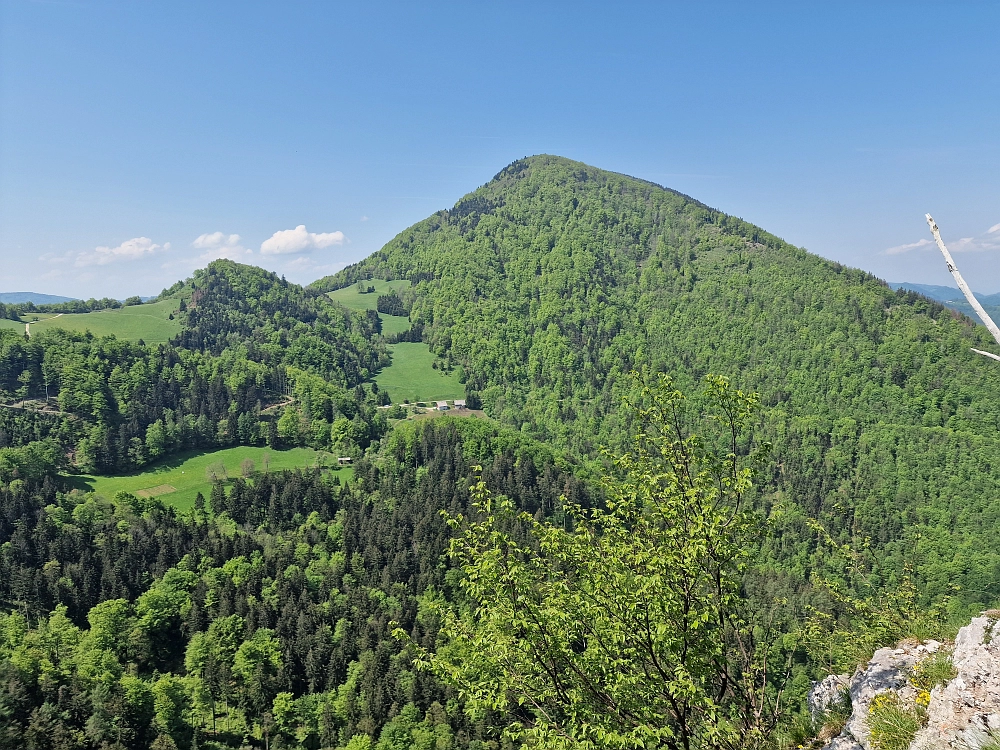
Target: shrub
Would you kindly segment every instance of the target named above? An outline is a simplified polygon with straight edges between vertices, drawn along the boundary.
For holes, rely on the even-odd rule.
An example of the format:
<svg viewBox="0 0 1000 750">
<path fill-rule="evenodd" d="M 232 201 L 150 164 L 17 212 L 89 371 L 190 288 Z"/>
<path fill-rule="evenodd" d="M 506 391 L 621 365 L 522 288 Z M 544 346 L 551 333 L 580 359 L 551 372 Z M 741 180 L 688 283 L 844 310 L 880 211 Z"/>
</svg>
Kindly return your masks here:
<svg viewBox="0 0 1000 750">
<path fill-rule="evenodd" d="M 934 687 L 947 683 L 958 674 L 952 662 L 950 653 L 945 651 L 938 651 L 917 663 L 909 680 L 912 685 L 919 690 L 918 703 L 923 699 L 924 706 L 929 702 L 929 693 Z"/>
<path fill-rule="evenodd" d="M 875 697 L 869 707 L 867 722 L 870 734 L 870 745 L 873 750 L 907 750 L 913 739 L 923 723 L 922 709 L 905 705 L 895 693 L 884 693 Z"/>
</svg>

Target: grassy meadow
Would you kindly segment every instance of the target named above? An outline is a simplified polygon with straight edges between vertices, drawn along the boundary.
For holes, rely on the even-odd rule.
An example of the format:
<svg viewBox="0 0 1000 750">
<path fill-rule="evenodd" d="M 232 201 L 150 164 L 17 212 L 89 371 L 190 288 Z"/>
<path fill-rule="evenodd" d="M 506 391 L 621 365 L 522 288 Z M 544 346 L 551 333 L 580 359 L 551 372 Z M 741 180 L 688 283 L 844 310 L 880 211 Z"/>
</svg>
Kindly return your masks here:
<svg viewBox="0 0 1000 750">
<path fill-rule="evenodd" d="M 158 497 L 165 503 L 181 510 L 191 508 L 199 491 L 208 499 L 213 485 L 208 473 L 209 467 L 222 462 L 230 481 L 241 475 L 241 464 L 246 459 L 253 460 L 257 472 L 263 471 L 263 458 L 266 453 L 269 457 L 268 472 L 313 466 L 321 459 L 328 465 L 336 460 L 331 455 L 308 448 L 294 448 L 286 450 L 272 450 L 262 447 L 240 446 L 216 451 L 198 451 L 178 453 L 155 464 L 145 467 L 143 471 L 121 476 L 79 475 L 63 476 L 71 486 L 86 491 L 94 491 L 110 499 L 119 491 L 125 491 L 133 494 Z M 343 483 L 352 477 L 351 467 L 334 468 Z"/>
<path fill-rule="evenodd" d="M 439 370 L 433 369 L 432 364 L 436 359 L 426 343 L 399 343 L 388 347 L 392 355 L 392 364 L 377 374 L 374 378 L 380 389 L 387 390 L 394 402 L 410 401 L 449 400 L 465 398 L 464 386 L 459 382 L 457 372 L 446 374 Z"/>
<path fill-rule="evenodd" d="M 355 284 L 327 293 L 330 298 L 350 309 L 359 310 L 376 309 L 377 300 L 378 296 L 387 294 L 391 290 L 399 291 L 410 286 L 410 282 L 406 280 L 386 281 L 378 279 L 374 279 L 363 282 L 367 286 L 375 286 L 375 293 L 360 294 Z"/>
<path fill-rule="evenodd" d="M 8 319 L 0 319 L 0 328 L 14 330 L 24 333 L 25 329 L 25 323 Z"/>
<path fill-rule="evenodd" d="M 410 401 L 447 400 L 465 397 L 464 387 L 458 380 L 456 373 L 446 374 L 431 367 L 435 359 L 427 344 L 407 342 L 388 346 L 392 356 L 392 364 L 374 377 L 380 389 L 388 390 L 394 402 Z M 363 283 L 376 288 L 374 293 L 359 294 L 356 284 L 328 293 L 330 298 L 351 309 L 358 310 L 376 309 L 377 297 L 386 294 L 391 290 L 398 291 L 408 287 L 411 283 L 405 280 L 389 281 L 374 279 Z M 408 317 L 381 315 L 383 335 L 390 335 L 404 332 L 411 327 Z"/>
<path fill-rule="evenodd" d="M 358 291 L 357 286 L 353 285 L 328 293 L 329 298 L 353 310 L 376 310 L 378 296 L 387 294 L 391 290 L 399 291 L 410 286 L 410 282 L 405 280 L 389 281 L 375 279 L 364 282 L 367 286 L 374 286 L 376 291 L 371 293 L 362 294 Z M 394 316 L 379 314 L 382 321 L 382 333 L 387 336 L 405 332 L 410 328 L 410 322 L 407 316 Z"/>
<path fill-rule="evenodd" d="M 89 330 L 96 336 L 113 335 L 123 339 L 134 340 L 141 339 L 147 343 L 165 343 L 179 332 L 181 327 L 178 320 L 169 320 L 169 315 L 177 309 L 178 299 L 169 299 L 156 302 L 88 313 L 55 315 L 50 313 L 31 313 L 23 316 L 23 320 L 31 322 L 31 334 L 51 328 L 59 328 L 81 332 Z"/>
<path fill-rule="evenodd" d="M 382 321 L 382 331 L 383 335 L 388 336 L 405 332 L 411 327 L 410 319 L 405 316 L 392 316 L 384 314 L 379 314 Z"/>
</svg>

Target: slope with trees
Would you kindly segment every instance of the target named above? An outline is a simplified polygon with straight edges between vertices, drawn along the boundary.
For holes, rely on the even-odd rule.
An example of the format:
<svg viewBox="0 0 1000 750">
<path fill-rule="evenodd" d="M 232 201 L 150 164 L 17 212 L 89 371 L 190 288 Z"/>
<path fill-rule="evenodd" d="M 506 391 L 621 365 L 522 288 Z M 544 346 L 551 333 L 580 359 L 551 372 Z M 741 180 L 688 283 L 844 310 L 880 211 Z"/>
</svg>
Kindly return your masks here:
<svg viewBox="0 0 1000 750">
<path fill-rule="evenodd" d="M 264 270 L 219 260 L 170 292 L 181 299 L 182 332 L 169 344 L 154 345 L 55 329 L 33 335 L 28 341 L 20 332 L 0 330 L 0 404 L 0 452 L 44 439 L 55 440 L 62 449 L 62 463 L 97 472 L 126 472 L 179 450 L 265 443 L 360 450 L 383 433 L 387 422 L 377 409 L 385 395 L 359 386 L 389 358 L 377 330 L 377 315 L 351 311 Z"/>
<path fill-rule="evenodd" d="M 762 394 L 764 436 L 776 446 L 768 484 L 771 503 L 791 503 L 802 514 L 818 518 L 841 540 L 872 540 L 887 581 L 915 562 L 927 587 L 937 592 L 958 581 L 967 600 L 984 604 L 1000 596 L 1000 586 L 984 572 L 1000 569 L 1000 544 L 977 520 L 992 513 L 1000 485 L 1000 468 L 986 459 L 998 451 L 1000 371 L 978 360 L 969 347 L 988 348 L 989 334 L 966 318 L 909 291 L 895 291 L 868 274 L 811 255 L 750 224 L 651 183 L 548 155 L 517 161 L 454 206 L 407 229 L 367 260 L 313 284 L 323 291 L 367 278 L 411 279 L 401 294 L 414 324 L 444 366 L 459 369 L 471 400 L 481 400 L 489 415 L 532 436 L 593 456 L 600 445 L 621 446 L 627 427 L 618 408 L 629 370 L 642 366 L 672 374 L 685 388 L 709 371 L 726 375 L 741 387 Z M 780 552 L 794 569 L 808 571 L 815 561 L 801 523 L 790 521 L 789 542 Z"/>
</svg>

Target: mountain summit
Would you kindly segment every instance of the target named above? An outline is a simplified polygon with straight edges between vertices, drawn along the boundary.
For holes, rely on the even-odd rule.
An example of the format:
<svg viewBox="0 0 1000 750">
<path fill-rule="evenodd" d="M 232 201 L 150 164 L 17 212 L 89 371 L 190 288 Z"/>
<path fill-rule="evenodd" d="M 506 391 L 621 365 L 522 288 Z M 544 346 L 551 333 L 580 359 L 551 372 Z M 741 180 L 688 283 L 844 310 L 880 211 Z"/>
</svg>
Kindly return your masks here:
<svg viewBox="0 0 1000 750">
<path fill-rule="evenodd" d="M 971 320 L 913 292 L 893 290 L 874 276 L 809 254 L 754 226 L 659 185 L 546 154 L 512 163 L 487 184 L 404 231 L 369 258 L 313 285 L 324 292 L 368 278 L 409 279 L 412 285 L 401 294 L 412 319 L 444 367 L 461 367 L 469 397 L 481 399 L 489 415 L 526 433 L 593 456 L 601 445 L 616 445 L 624 433 L 617 409 L 633 369 L 664 371 L 686 386 L 710 371 L 760 393 L 768 415 L 762 432 L 777 445 L 770 486 L 775 498 L 787 498 L 845 538 L 867 538 L 887 547 L 886 566 L 897 568 L 916 545 L 941 557 L 925 574 L 946 583 L 945 565 L 983 571 L 1000 564 L 1000 541 L 980 538 L 976 513 L 990 513 L 990 498 L 1000 495 L 1000 469 L 979 457 L 998 452 L 1000 370 L 970 352 L 970 347 L 989 348 L 993 342 Z M 965 583 L 986 595 L 1000 595 L 1000 582 L 969 572 Z M 957 479 L 975 470 L 975 484 Z"/>
</svg>

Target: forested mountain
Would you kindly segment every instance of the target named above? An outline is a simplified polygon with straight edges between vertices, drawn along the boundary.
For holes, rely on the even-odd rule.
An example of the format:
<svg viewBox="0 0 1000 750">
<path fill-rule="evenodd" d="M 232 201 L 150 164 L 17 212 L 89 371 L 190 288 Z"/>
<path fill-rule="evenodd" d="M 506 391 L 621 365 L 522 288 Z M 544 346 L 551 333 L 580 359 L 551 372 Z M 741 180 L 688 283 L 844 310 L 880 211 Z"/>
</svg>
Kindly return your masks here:
<svg viewBox="0 0 1000 750">
<path fill-rule="evenodd" d="M 388 360 L 376 315 L 353 312 L 264 270 L 219 260 L 169 290 L 184 326 L 170 345 L 151 345 L 54 329 L 26 339 L 19 331 L 0 330 L 0 449 L 0 482 L 31 470 L 37 456 L 54 452 L 63 464 L 102 472 L 130 470 L 181 449 L 262 443 L 309 444 L 349 452 L 364 448 L 386 428 L 385 417 L 376 411 L 379 397 L 357 387 Z M 297 403 L 279 426 L 279 413 L 267 411 L 270 405 L 290 403 L 292 395 Z"/>
<path fill-rule="evenodd" d="M 959 289 L 947 286 L 920 284 L 907 282 L 889 283 L 890 287 L 894 289 L 903 289 L 916 292 L 941 303 L 951 309 L 964 313 L 978 322 L 978 318 L 972 308 Z M 977 299 L 991 317 L 995 318 L 1000 317 L 1000 293 L 996 293 L 987 295 L 976 293 Z"/>
<path fill-rule="evenodd" d="M 491 488 L 512 497 L 525 510 L 543 517 L 554 513 L 560 496 L 588 504 L 588 488 L 555 463 L 558 454 L 479 420 L 413 423 L 393 434 L 378 451 L 356 465 L 356 480 L 346 487 L 317 471 L 258 476 L 225 492 L 221 484 L 193 514 L 182 516 L 158 502 L 121 493 L 112 500 L 78 492 L 58 494 L 54 482 L 14 480 L 0 491 L 0 602 L 9 614 L 0 610 L 0 748 L 188 748 L 198 733 L 214 730 L 215 746 L 238 746 L 250 729 L 265 727 L 271 747 L 332 747 L 372 748 L 376 737 L 379 750 L 474 748 L 495 747 L 489 721 L 474 720 L 462 712 L 454 691 L 413 668 L 402 644 L 389 637 L 389 622 L 396 621 L 419 642 L 433 647 L 438 626 L 427 603 L 453 593 L 457 577 L 441 560 L 451 533 L 440 511 L 467 512 L 473 463 L 483 466 L 482 477 Z"/>
<path fill-rule="evenodd" d="M 698 512 L 692 533 L 672 515 L 645 528 L 684 539 L 685 576 L 637 548 L 641 565 L 625 564 L 622 590 L 632 597 L 637 569 L 656 593 L 698 577 L 698 529 L 713 526 L 736 552 L 723 599 L 762 615 L 737 627 L 723 620 L 687 634 L 722 672 L 705 715 L 758 679 L 753 669 L 732 676 L 716 638 L 778 631 L 759 648 L 763 663 L 789 672 L 787 691 L 769 682 L 757 694 L 782 706 L 783 747 L 800 746 L 815 728 L 801 706 L 810 680 L 844 641 L 904 637 L 909 592 L 962 614 L 1000 601 L 1000 542 L 991 530 L 999 515 L 1000 370 L 968 349 L 993 346 L 983 328 L 934 301 L 797 249 L 758 228 L 660 186 L 552 156 L 515 161 L 488 184 L 404 232 L 363 262 L 305 288 L 260 269 L 220 260 L 163 292 L 182 328 L 170 343 L 155 345 L 57 330 L 30 335 L 0 328 L 0 746 L 37 749 L 301 747 L 355 750 L 506 750 L 515 746 L 500 728 L 531 717 L 531 707 L 504 696 L 482 713 L 468 714 L 468 696 L 413 665 L 419 649 L 462 655 L 441 623 L 486 610 L 465 585 L 482 572 L 445 554 L 457 530 L 485 519 L 484 564 L 495 571 L 556 549 L 553 538 L 574 540 L 589 508 L 606 519 L 623 506 L 622 478 Z M 156 499 L 70 491 L 59 472 L 132 470 L 184 449 L 260 444 L 307 445 L 354 458 L 353 479 L 344 483 L 319 469 L 293 473 L 256 472 L 215 487 L 184 513 Z M 458 370 L 471 406 L 482 404 L 491 420 L 454 419 L 388 424 L 387 396 L 371 379 L 392 360 L 378 314 L 409 316 L 408 346 L 423 336 L 444 371 Z M 661 427 L 672 450 L 700 459 L 637 473 L 632 438 L 653 381 L 692 394 L 684 413 Z M 625 651 L 567 631 L 556 633 L 541 670 L 560 679 L 551 659 L 629 658 Z M 325 292 L 372 279 L 405 280 L 360 313 L 332 301 Z M 515 603 L 547 586 L 576 596 L 573 558 L 542 570 L 545 586 L 508 587 Z M 754 486 L 738 466 L 766 441 L 774 445 Z M 706 409 L 739 403 L 746 409 L 729 425 L 706 418 Z M 653 612 L 643 626 L 667 644 L 673 636 Z M 756 412 L 761 395 L 754 440 L 731 426 Z M 531 634 L 496 623 L 516 648 Z M 587 559 L 599 581 L 609 549 Z M 544 704 L 577 708 L 568 692 Z M 799 630 L 811 611 L 824 625 Z M 545 544 L 531 529 L 559 530 Z M 713 454 L 720 423 L 726 447 Z"/>
<path fill-rule="evenodd" d="M 776 445 L 765 505 L 781 502 L 820 520 L 842 541 L 870 542 L 878 551 L 875 562 L 889 579 L 913 563 L 926 593 L 940 594 L 957 581 L 966 600 L 985 604 L 1000 595 L 1000 541 L 988 530 L 996 516 L 1000 469 L 990 458 L 1000 452 L 1000 370 L 968 349 L 992 347 L 988 334 L 969 319 L 909 291 L 895 291 L 869 274 L 821 259 L 754 226 L 654 184 L 550 155 L 513 162 L 484 187 L 406 230 L 366 260 L 312 286 L 327 291 L 367 278 L 411 279 L 403 298 L 414 324 L 446 365 L 461 367 L 471 398 L 481 398 L 488 414 L 526 434 L 593 456 L 601 444 L 616 446 L 624 432 L 618 413 L 626 372 L 643 367 L 669 372 L 683 384 L 709 372 L 729 375 L 739 386 L 761 392 L 765 407 L 762 433 Z M 790 567 L 806 575 L 814 564 L 812 545 L 791 521 L 782 555 Z"/>
<path fill-rule="evenodd" d="M 191 290 L 183 331 L 173 343 L 180 348 L 208 352 L 217 356 L 227 349 L 244 348 L 247 359 L 269 365 L 286 364 L 308 370 L 346 387 L 352 387 L 362 382 L 388 361 L 384 347 L 371 340 L 380 330 L 380 321 L 376 313 L 360 314 L 333 303 L 324 295 L 288 282 L 267 271 L 226 261 L 216 261 L 203 270 L 197 271 L 185 287 Z"/>
</svg>

